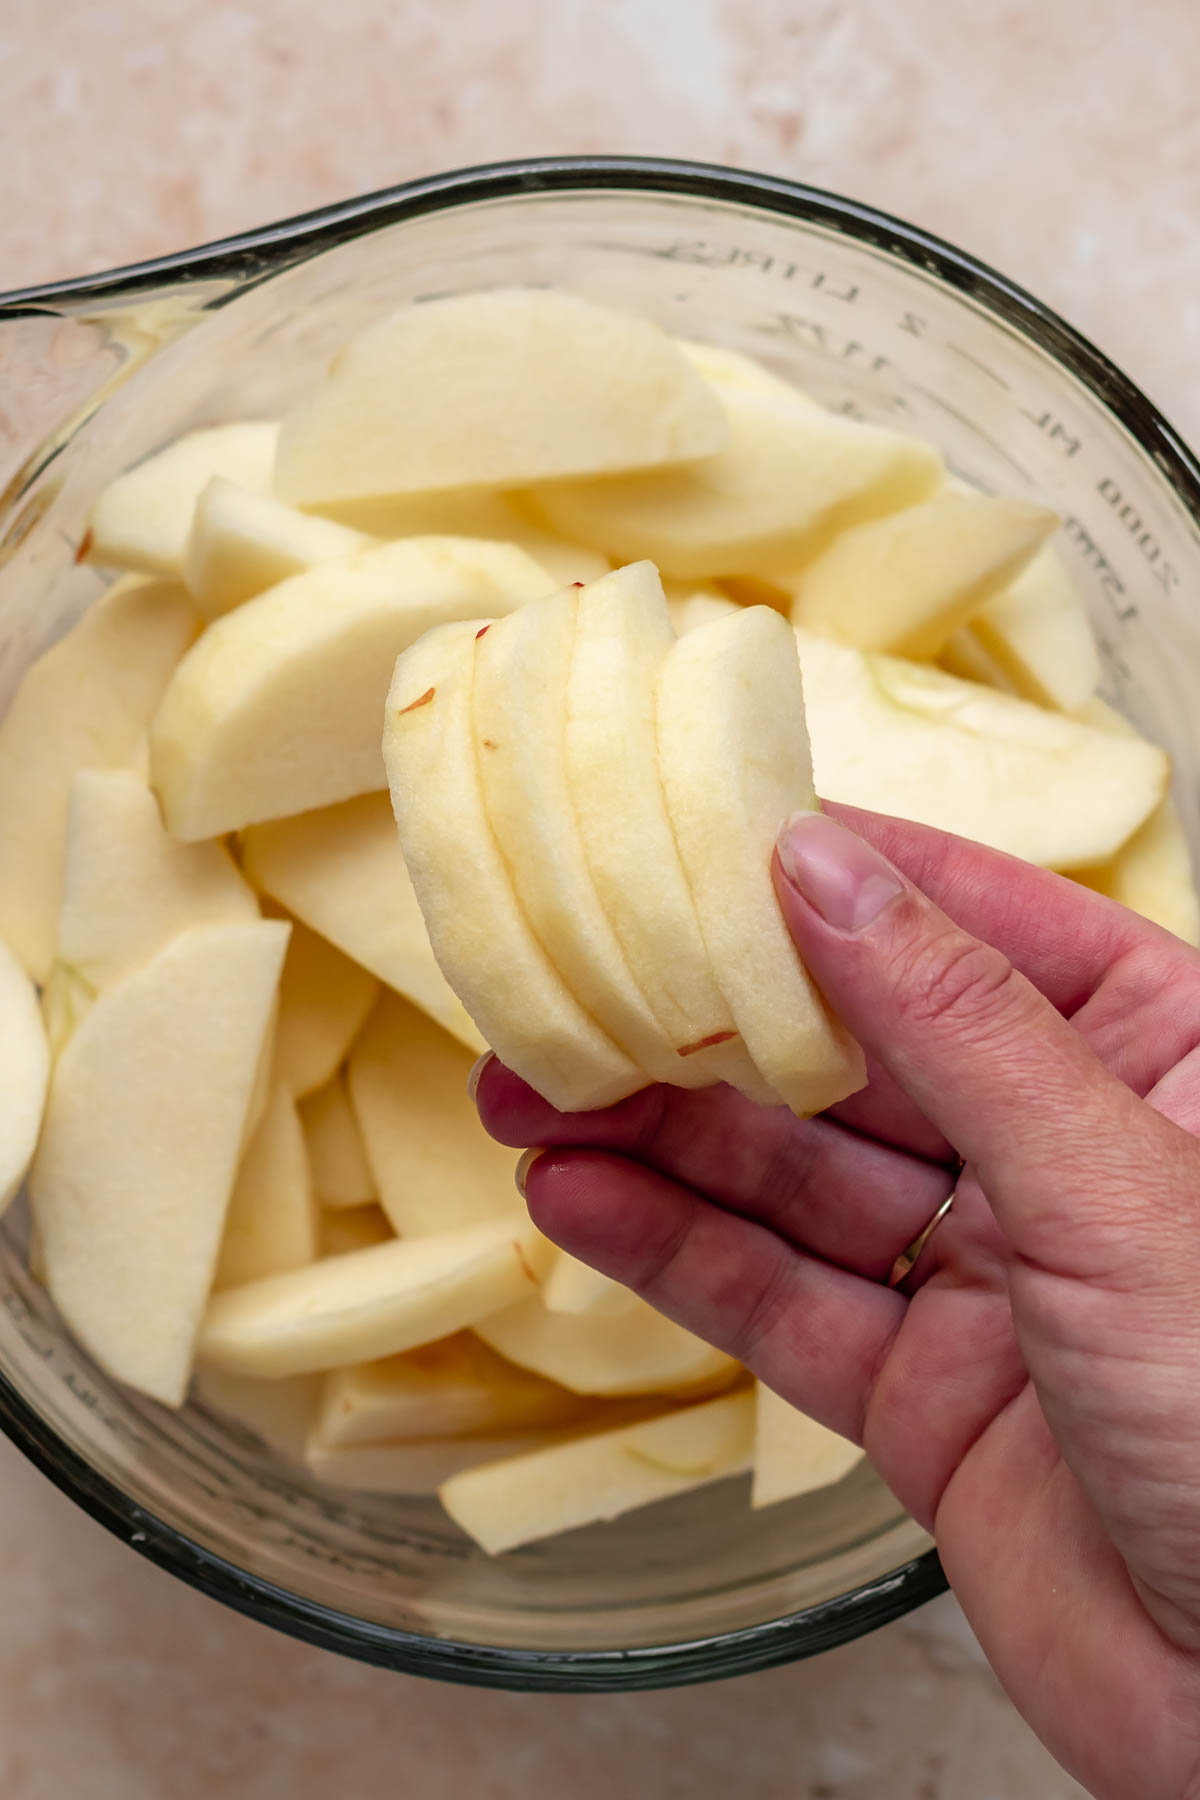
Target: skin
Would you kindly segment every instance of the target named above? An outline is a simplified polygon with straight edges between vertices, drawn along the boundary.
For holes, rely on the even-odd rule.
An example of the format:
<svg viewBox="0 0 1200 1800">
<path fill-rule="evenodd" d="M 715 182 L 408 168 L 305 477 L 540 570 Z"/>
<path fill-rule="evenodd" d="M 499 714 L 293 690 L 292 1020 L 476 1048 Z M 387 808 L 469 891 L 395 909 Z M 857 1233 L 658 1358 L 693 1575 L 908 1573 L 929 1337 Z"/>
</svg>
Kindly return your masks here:
<svg viewBox="0 0 1200 1800">
<path fill-rule="evenodd" d="M 1200 1783 L 1200 955 L 1157 927 L 1057 876 L 931 830 L 833 806 L 784 830 L 774 868 L 777 896 L 802 958 L 871 1059 L 869 1088 L 816 1120 L 753 1106 L 731 1090 L 646 1089 L 602 1113 L 559 1115 L 493 1058 L 478 1072 L 477 1099 L 485 1126 L 507 1145 L 552 1145 L 523 1169 L 534 1221 L 553 1240 L 739 1359 L 795 1405 L 861 1444 L 901 1502 L 935 1535 L 947 1574 L 986 1653 L 1018 1708 L 1060 1761 L 1101 1800 L 1198 1800 Z M 892 1261 L 957 1184 L 954 1205 L 900 1291 L 885 1286 Z"/>
</svg>

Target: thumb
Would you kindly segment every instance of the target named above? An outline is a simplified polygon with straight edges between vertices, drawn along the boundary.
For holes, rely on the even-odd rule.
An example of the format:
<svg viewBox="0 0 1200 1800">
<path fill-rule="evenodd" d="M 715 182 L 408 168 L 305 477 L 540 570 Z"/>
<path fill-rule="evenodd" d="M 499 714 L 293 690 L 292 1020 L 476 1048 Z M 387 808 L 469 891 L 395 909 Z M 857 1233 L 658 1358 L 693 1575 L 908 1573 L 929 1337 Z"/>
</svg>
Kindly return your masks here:
<svg viewBox="0 0 1200 1800">
<path fill-rule="evenodd" d="M 1175 1246 L 1187 1245 L 1180 1267 L 1194 1269 L 1195 1223 L 1188 1200 L 1200 1172 L 1200 1154 L 1193 1139 L 1149 1107 L 1104 1068 L 1075 1030 L 997 949 L 963 932 L 866 841 L 822 813 L 796 814 L 780 833 L 774 873 L 780 905 L 800 955 L 834 1011 L 976 1172 L 1011 1245 L 1021 1258 L 1065 1276 L 1127 1285 L 1140 1279 L 1130 1262 L 1131 1243 L 1142 1245 L 1141 1272 L 1151 1282 Z"/>
</svg>

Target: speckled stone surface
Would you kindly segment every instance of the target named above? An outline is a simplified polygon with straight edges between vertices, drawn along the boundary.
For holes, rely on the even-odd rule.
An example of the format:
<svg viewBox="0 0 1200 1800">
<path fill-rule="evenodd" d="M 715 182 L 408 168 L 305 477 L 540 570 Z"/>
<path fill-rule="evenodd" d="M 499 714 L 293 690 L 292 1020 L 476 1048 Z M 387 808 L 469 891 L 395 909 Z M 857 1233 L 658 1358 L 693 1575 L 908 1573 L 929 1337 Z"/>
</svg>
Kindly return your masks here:
<svg viewBox="0 0 1200 1800">
<path fill-rule="evenodd" d="M 786 173 L 872 201 L 953 239 L 1033 289 L 1098 341 L 1193 438 L 1200 438 L 1200 119 L 1195 100 L 1200 14 L 1189 0 L 998 0 L 983 9 L 948 0 L 442 0 L 257 0 L 0 0 L 0 99 L 6 177 L 0 217 L 0 290 L 164 252 L 438 168 L 525 153 L 618 150 L 693 156 Z M 951 1600 L 818 1661 L 708 1689 L 616 1698 L 537 1698 L 438 1688 L 355 1666 L 275 1637 L 175 1584 L 105 1536 L 5 1447 L 0 1454 L 0 1791 L 7 1800 L 294 1800 L 564 1795 L 589 1800 L 625 1793 L 776 1800 L 1062 1800 L 1081 1792 L 1038 1747 L 999 1691 Z"/>
</svg>

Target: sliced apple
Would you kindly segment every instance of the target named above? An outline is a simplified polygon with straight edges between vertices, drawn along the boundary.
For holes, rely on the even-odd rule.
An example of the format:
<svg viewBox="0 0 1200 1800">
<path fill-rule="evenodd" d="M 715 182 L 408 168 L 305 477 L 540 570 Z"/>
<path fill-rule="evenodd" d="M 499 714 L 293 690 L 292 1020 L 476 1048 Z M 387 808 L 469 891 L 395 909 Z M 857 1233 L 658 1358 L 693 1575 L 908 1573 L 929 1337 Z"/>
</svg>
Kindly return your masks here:
<svg viewBox="0 0 1200 1800">
<path fill-rule="evenodd" d="M 961 678 L 1009 693 L 1016 692 L 1013 682 L 998 660 L 984 645 L 981 639 L 970 624 L 959 628 L 950 636 L 940 650 L 936 659 L 937 664 L 948 672 Z"/>
<path fill-rule="evenodd" d="M 299 922 L 293 928 L 280 986 L 280 1008 L 275 1040 L 275 1070 L 296 1098 L 309 1094 L 331 1080 L 343 1061 L 378 997 L 380 987 L 374 977 L 330 942 Z"/>
<path fill-rule="evenodd" d="M 436 1496 L 443 1482 L 462 1470 L 489 1461 L 531 1451 L 559 1441 L 564 1433 L 557 1428 L 404 1441 L 399 1443 L 328 1446 L 312 1436 L 304 1450 L 304 1462 L 312 1477 L 326 1486 L 360 1491 L 408 1496 Z"/>
<path fill-rule="evenodd" d="M 387 705 L 384 752 L 403 855 L 440 965 L 486 1039 L 506 1063 L 561 1110 L 605 1106 L 646 1084 L 646 1077 L 573 997 L 531 927 L 516 895 L 485 809 L 472 714 L 472 693 L 478 626 L 452 625 L 430 633 L 399 659 Z"/>
<path fill-rule="evenodd" d="M 1165 794 L 1170 769 L 1164 752 L 1138 739 L 1124 739 L 922 664 L 863 653 L 802 631 L 798 636 L 817 790 L 824 798 L 882 811 L 963 835 L 1034 862 L 1067 871 L 1108 861 L 1148 818 Z"/>
<path fill-rule="evenodd" d="M 548 587 L 546 572 L 516 548 L 475 539 L 423 539 L 391 542 L 315 567 L 267 591 L 211 624 L 177 669 L 151 727 L 151 773 L 169 830 L 191 841 L 378 790 L 386 784 L 379 744 L 388 681 L 397 655 L 431 626 L 444 621 L 506 611 Z"/>
<path fill-rule="evenodd" d="M 315 1190 L 322 1206 L 329 1208 L 358 1208 L 377 1199 L 376 1183 L 366 1157 L 362 1139 L 347 1093 L 344 1078 L 339 1075 L 301 1102 L 300 1113 Z"/>
<path fill-rule="evenodd" d="M 453 1475 L 439 1491 L 450 1517 L 490 1555 L 593 1522 L 611 1520 L 634 1508 L 671 1497 L 745 1470 L 751 1465 L 754 1439 L 754 1398 L 751 1392 L 737 1392 L 635 1424 L 583 1436 Z"/>
<path fill-rule="evenodd" d="M 768 393 L 782 393 L 788 398 L 806 400 L 801 390 L 792 383 L 773 373 L 755 359 L 723 347 L 704 342 L 676 338 L 676 346 L 698 372 L 719 390 L 730 386 L 741 387 Z"/>
<path fill-rule="evenodd" d="M 612 1318 L 638 1311 L 638 1300 L 631 1290 L 559 1249 L 542 1289 L 542 1303 L 551 1313 L 582 1314 Z"/>
<path fill-rule="evenodd" d="M 742 1040 L 761 1077 L 796 1113 L 817 1113 L 862 1086 L 866 1076 L 861 1051 L 829 1013 L 801 962 L 782 918 L 772 884 L 771 858 L 778 829 L 795 810 L 815 808 L 800 670 L 789 625 L 780 615 L 765 607 L 750 607 L 678 639 L 660 669 L 657 704 L 659 759 L 664 795 L 711 964 Z"/>
<path fill-rule="evenodd" d="M 205 618 L 215 618 L 272 586 L 317 565 L 370 547 L 371 537 L 335 522 L 306 514 L 264 492 L 257 492 L 217 475 L 199 493 L 182 563 L 182 579 Z"/>
<path fill-rule="evenodd" d="M 500 797 L 509 821 L 499 832 L 530 918 L 578 996 L 616 1035 L 621 1020 L 601 1010 L 601 987 L 614 954 L 623 960 L 672 1055 L 642 1061 L 657 1078 L 685 1087 L 728 1081 L 760 1101 L 775 1099 L 752 1064 L 712 969 L 659 780 L 655 696 L 659 670 L 675 639 L 661 583 L 651 563 L 640 563 L 614 572 L 578 592 L 565 678 L 565 719 L 562 724 L 566 785 L 576 831 L 555 829 L 562 792 L 538 794 L 528 772 L 514 770 Z M 525 622 L 535 642 L 515 646 L 494 672 L 494 680 L 509 684 L 514 716 L 529 718 L 535 693 L 522 693 L 514 671 L 522 666 L 531 684 L 539 682 L 537 647 L 546 630 L 532 613 Z M 490 813 L 496 779 L 504 772 L 503 747 L 481 757 Z M 516 737 L 515 722 L 486 724 L 476 708 L 480 736 Z M 588 942 L 581 942 L 588 906 L 601 908 L 612 932 L 589 928 Z M 550 749 L 531 743 L 528 753 L 543 776 L 551 761 Z M 586 983 L 579 979 L 583 959 L 604 967 Z M 522 806 L 529 808 L 525 854 L 520 853 Z M 560 599 L 540 605 L 548 618 L 565 610 Z M 548 736 L 560 728 L 542 701 Z M 501 710 L 503 691 L 497 688 L 492 715 Z M 480 674 L 492 635 L 480 646 Z M 536 698 L 554 686 L 555 669 Z M 564 911 L 575 929 L 563 931 Z"/>
<path fill-rule="evenodd" d="M 322 1208 L 320 1219 L 320 1248 L 322 1257 L 334 1256 L 392 1240 L 395 1234 L 382 1208 L 376 1202 L 351 1208 Z"/>
<path fill-rule="evenodd" d="M 645 320 L 550 289 L 512 288 L 459 295 L 406 306 L 361 333 L 341 350 L 324 382 L 288 416 L 281 435 L 276 472 L 277 491 L 286 499 L 312 508 L 336 500 L 476 486 L 510 488 L 554 477 L 642 467 L 712 454 L 725 442 L 725 423 L 710 391 L 662 330 Z"/>
<path fill-rule="evenodd" d="M 792 621 L 865 650 L 882 650 L 919 658 L 933 657 L 952 634 L 1023 571 L 1058 523 L 1056 514 L 1027 502 L 951 492 L 842 532 L 825 552 L 787 583 L 793 595 Z"/>
<path fill-rule="evenodd" d="M 755 1429 L 751 1504 L 754 1509 L 769 1506 L 837 1483 L 863 1459 L 863 1449 L 811 1419 L 759 1382 L 755 1386 Z"/>
<path fill-rule="evenodd" d="M 96 994 L 190 926 L 256 920 L 260 912 L 254 895 L 221 843 L 179 844 L 164 829 L 156 800 L 140 776 L 126 770 L 85 770 L 74 775 L 69 793 L 61 904 L 55 958 L 47 983 L 45 1007 L 52 1042 L 57 1052 Z"/>
<path fill-rule="evenodd" d="M 449 1335 L 509 1305 L 535 1285 L 543 1258 L 538 1235 L 525 1215 L 516 1213 L 455 1231 L 408 1241 L 397 1240 L 322 1260 L 304 1268 L 225 1291 L 212 1299 L 200 1333 L 200 1358 L 232 1372 L 274 1378 L 317 1371 L 388 1356 Z"/>
<path fill-rule="evenodd" d="M 671 625 L 677 636 L 722 617 L 726 617 L 738 610 L 738 603 L 715 588 L 692 583 L 672 582 L 664 585 Z"/>
<path fill-rule="evenodd" d="M 25 1177 L 36 1146 L 46 1100 L 50 1065 L 49 1047 L 35 988 L 29 976 L 7 945 L 0 941 L 0 1088 L 5 1098 L 0 1118 L 0 1213 L 8 1206 Z"/>
<path fill-rule="evenodd" d="M 1069 712 L 1080 709 L 1098 686 L 1102 673 L 1100 655 L 1083 598 L 1056 552 L 1049 546 L 1039 553 L 1015 582 L 983 607 L 970 626 L 983 648 L 1001 668 L 1016 691 L 1036 703 Z"/>
<path fill-rule="evenodd" d="M 262 1118 L 243 1155 L 229 1202 L 213 1288 L 230 1287 L 312 1263 L 319 1253 L 319 1214 L 304 1134 L 292 1095 L 282 1083 L 275 1083 Z"/>
<path fill-rule="evenodd" d="M 796 569 L 839 530 L 926 499 L 939 484 L 943 467 L 935 450 L 918 440 L 826 412 L 780 384 L 774 389 L 728 384 L 715 388 L 729 418 L 729 447 L 698 462 L 682 467 L 582 482 L 555 481 L 530 496 L 548 525 L 562 534 L 627 562 L 650 557 L 664 574 L 686 579 L 739 575 L 767 576 Z"/>
<path fill-rule="evenodd" d="M 1174 803 L 1167 797 L 1109 863 L 1099 868 L 1073 870 L 1075 879 L 1167 929 L 1192 946 L 1200 945 L 1200 908 L 1189 847 Z"/>
<path fill-rule="evenodd" d="M 185 591 L 171 584 L 131 580 L 118 583 L 90 608 L 73 630 L 29 666 L 0 728 L 0 931 L 38 983 L 45 983 L 53 960 L 61 892 L 63 853 L 71 779 L 81 767 L 130 768 L 144 755 L 145 732 L 176 665 L 195 632 L 198 620 Z"/>
<path fill-rule="evenodd" d="M 593 880 L 572 798 L 566 769 L 567 689 L 578 618 L 578 590 L 566 589 L 493 623 L 476 644 L 473 708 L 474 733 L 487 816 L 518 901 L 549 958 L 576 999 L 616 1044 L 655 1080 L 687 1082 L 695 1074 L 677 1051 L 692 1044 L 695 1033 L 670 1042 L 635 978 Z M 642 599 L 658 585 L 652 568 L 642 566 Z M 605 579 L 623 592 L 639 578 L 624 572 Z M 671 629 L 660 597 L 656 622 L 667 642 Z M 611 828 L 612 791 L 610 786 L 605 828 Z M 618 748 L 610 734 L 604 744 L 611 755 Z"/>
<path fill-rule="evenodd" d="M 334 1370 L 326 1376 L 313 1434 L 326 1447 L 448 1436 L 564 1423 L 581 1415 L 586 1403 L 556 1384 L 507 1363 L 467 1331 L 380 1361 Z"/>
<path fill-rule="evenodd" d="M 181 1405 L 188 1384 L 197 1329 L 213 1277 L 254 1078 L 286 947 L 288 927 L 278 921 L 193 927 L 101 994 L 67 1045 L 55 1069 L 42 1135 L 30 1178 L 31 1200 L 43 1247 L 48 1286 L 69 1329 L 112 1377 L 171 1406 Z"/>
<path fill-rule="evenodd" d="M 622 1313 L 619 1328 L 602 1314 L 549 1312 L 539 1295 L 530 1295 L 474 1326 L 482 1340 L 507 1360 L 556 1381 L 578 1393 L 599 1396 L 636 1395 L 701 1383 L 737 1370 L 735 1362 L 633 1296 L 633 1305 Z"/>
<path fill-rule="evenodd" d="M 120 476 L 102 492 L 90 515 L 87 555 L 91 562 L 163 576 L 180 577 L 197 500 L 213 477 L 224 477 L 256 493 L 270 492 L 280 426 L 272 421 L 245 421 L 189 432 Z"/>
<path fill-rule="evenodd" d="M 514 1153 L 487 1136 L 466 1090 L 472 1061 L 470 1053 L 417 1009 L 394 995 L 384 996 L 354 1046 L 347 1069 L 349 1095 L 380 1203 L 397 1233 L 406 1237 L 441 1231 L 511 1211 L 513 1204 Z"/>
<path fill-rule="evenodd" d="M 238 1376 L 209 1366 L 195 1370 L 190 1396 L 208 1411 L 243 1426 L 270 1447 L 297 1461 L 303 1457 L 321 1389 L 321 1377 L 309 1375 L 274 1381 Z"/>
<path fill-rule="evenodd" d="M 478 1055 L 485 1042 L 439 968 L 405 863 L 387 795 L 368 796 L 249 829 L 243 837 L 244 868 L 252 882 L 357 963 L 417 1005 Z"/>
</svg>

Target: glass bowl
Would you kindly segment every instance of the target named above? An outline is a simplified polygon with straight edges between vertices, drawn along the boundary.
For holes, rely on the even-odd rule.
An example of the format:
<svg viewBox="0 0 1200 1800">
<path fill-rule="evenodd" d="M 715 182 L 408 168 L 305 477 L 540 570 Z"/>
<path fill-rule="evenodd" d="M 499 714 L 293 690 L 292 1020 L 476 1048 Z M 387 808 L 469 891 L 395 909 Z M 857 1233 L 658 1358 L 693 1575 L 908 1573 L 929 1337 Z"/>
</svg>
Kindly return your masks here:
<svg viewBox="0 0 1200 1800">
<path fill-rule="evenodd" d="M 833 408 L 936 440 L 955 472 L 985 489 L 1046 499 L 1065 517 L 1059 544 L 1087 596 L 1105 658 L 1107 695 L 1174 754 L 1184 826 L 1195 841 L 1200 807 L 1192 683 L 1200 662 L 1200 481 L 1195 460 L 1135 386 L 1037 301 L 960 252 L 870 208 L 780 180 L 672 161 L 592 157 L 521 162 L 441 175 L 155 263 L 0 297 L 0 675 L 2 709 L 30 659 L 69 626 L 100 589 L 100 578 L 75 561 L 92 497 L 118 471 L 188 426 L 279 412 L 346 336 L 383 310 L 416 298 L 506 283 L 552 284 L 651 316 L 671 331 L 754 354 Z M 47 1295 L 26 1273 L 26 1219 L 18 1202 L 0 1230 L 0 1425 L 35 1463 L 102 1523 L 175 1574 L 251 1616 L 321 1645 L 401 1670 L 458 1681 L 541 1690 L 634 1688 L 732 1675 L 821 1651 L 900 1615 L 945 1585 L 930 1542 L 865 1465 L 832 1489 L 752 1515 L 744 1481 L 728 1483 L 489 1561 L 425 1498 L 389 1498 L 323 1488 L 196 1404 L 175 1415 L 114 1387 L 63 1332 Z"/>
</svg>

